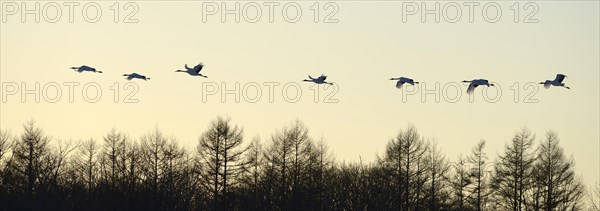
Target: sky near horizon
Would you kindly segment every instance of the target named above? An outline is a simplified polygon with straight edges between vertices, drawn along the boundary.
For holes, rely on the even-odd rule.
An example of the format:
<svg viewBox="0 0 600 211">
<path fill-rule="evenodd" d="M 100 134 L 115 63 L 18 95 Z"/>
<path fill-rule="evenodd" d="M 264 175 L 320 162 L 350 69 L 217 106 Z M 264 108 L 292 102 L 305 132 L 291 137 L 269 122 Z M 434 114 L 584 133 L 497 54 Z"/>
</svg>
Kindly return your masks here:
<svg viewBox="0 0 600 211">
<path fill-rule="evenodd" d="M 236 23 L 233 15 L 226 15 L 226 22 L 221 21 L 222 2 L 170 1 L 136 1 L 129 5 L 119 1 L 119 18 L 115 24 L 115 1 L 98 1 L 102 14 L 94 24 L 84 19 L 82 9 L 88 2 L 82 2 L 74 8 L 73 23 L 68 20 L 68 9 L 62 1 L 57 4 L 61 10 L 60 20 L 53 24 L 56 8 L 47 1 L 40 1 L 40 20 L 37 24 L 34 15 L 25 15 L 25 23 L 21 20 L 22 1 L 1 1 L 0 24 L 0 128 L 20 134 L 24 122 L 33 119 L 51 136 L 62 139 L 100 139 L 113 127 L 135 139 L 157 127 L 191 151 L 197 143 L 197 138 L 218 115 L 231 117 L 232 123 L 244 127 L 245 142 L 258 134 L 265 143 L 273 133 L 296 119 L 302 120 L 315 139 L 324 138 L 338 161 L 372 161 L 385 150 L 386 143 L 409 124 L 413 124 L 426 139 L 436 140 L 449 160 L 455 160 L 461 154 L 467 154 L 479 140 L 487 140 L 487 152 L 493 160 L 521 127 L 526 127 L 537 135 L 538 142 L 551 130 L 557 132 L 567 155 L 575 159 L 577 172 L 588 186 L 600 181 L 600 83 L 599 1 L 536 1 L 528 6 L 520 1 L 518 22 L 514 21 L 513 1 L 497 1 L 502 13 L 496 24 L 485 20 L 495 16 L 492 7 L 485 18 L 481 9 L 488 1 L 471 1 L 479 4 L 474 10 L 472 24 L 468 19 L 468 8 L 460 1 L 461 17 L 456 23 L 451 23 L 456 14 L 449 2 L 440 1 L 441 21 L 436 23 L 432 14 L 423 22 L 419 13 L 404 17 L 403 1 L 345 1 L 319 2 L 319 14 L 315 16 L 314 1 L 297 1 L 302 13 L 297 23 L 291 23 L 295 7 L 288 8 L 285 18 L 281 9 L 290 1 L 254 2 L 240 1 L 241 21 Z M 472 100 L 465 94 L 466 86 L 459 81 L 484 78 L 498 85 L 489 89 L 477 88 Z M 553 79 L 557 73 L 567 74 L 565 82 L 571 89 L 552 87 L 547 90 L 536 83 Z M 206 65 L 202 71 L 208 78 L 196 78 L 174 71 L 200 62 Z M 397 90 L 389 77 L 410 77 L 422 84 Z M 325 73 L 334 86 L 314 86 L 300 80 Z M 126 81 L 122 74 L 135 72 L 151 77 L 148 81 Z M 75 72 L 68 67 L 85 65 L 96 67 L 102 74 Z M 36 83 L 40 84 L 40 102 L 35 102 L 35 94 L 21 95 L 24 89 L 34 89 Z M 83 97 L 83 86 L 94 99 L 96 87 L 103 93 L 94 104 Z M 272 24 L 268 18 L 268 7 L 264 4 L 275 3 Z M 414 4 L 422 11 L 422 3 L 430 9 L 435 6 L 432 0 Z M 80 83 L 73 88 L 73 102 L 69 102 L 69 88 L 65 84 Z M 261 8 L 260 21 L 250 23 L 256 15 L 256 4 Z M 220 10 L 213 15 L 206 11 L 208 3 Z M 138 102 L 125 103 L 124 99 L 131 93 Z M 95 16 L 93 7 L 87 10 L 87 19 Z M 234 8 L 234 2 L 225 2 L 228 9 Z M 36 6 L 31 2 L 27 2 L 28 10 Z M 527 18 L 538 23 L 524 23 Z M 535 6 L 537 12 L 528 18 Z M 137 12 L 128 18 L 135 7 Z"/>
</svg>

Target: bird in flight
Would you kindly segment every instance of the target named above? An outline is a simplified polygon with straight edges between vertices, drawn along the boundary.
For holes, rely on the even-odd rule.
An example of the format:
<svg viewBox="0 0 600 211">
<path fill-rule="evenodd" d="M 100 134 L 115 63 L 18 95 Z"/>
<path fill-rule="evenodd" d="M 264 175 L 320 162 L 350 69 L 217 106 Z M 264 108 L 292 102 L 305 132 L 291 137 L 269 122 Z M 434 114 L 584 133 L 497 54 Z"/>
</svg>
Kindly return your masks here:
<svg viewBox="0 0 600 211">
<path fill-rule="evenodd" d="M 309 75 L 308 74 L 309 79 L 302 80 L 305 82 L 312 82 L 318 84 L 326 84 L 333 85 L 333 82 L 327 82 L 325 81 L 327 77 L 328 76 L 326 76 L 322 74 L 318 78 L 314 78 Z"/>
<path fill-rule="evenodd" d="M 398 80 L 396 84 L 396 88 L 401 89 L 403 85 L 403 84 L 407 83 L 413 85 L 417 84 L 420 82 L 416 82 L 412 79 L 404 77 L 401 77 L 397 78 L 390 78 L 390 80 Z"/>
<path fill-rule="evenodd" d="M 482 86 L 484 85 L 489 87 L 490 86 L 494 86 L 494 84 L 489 83 L 488 80 L 484 79 L 475 79 L 471 81 L 469 81 L 465 80 L 461 82 L 470 83 L 468 88 L 467 91 L 468 94 L 472 94 L 477 86 Z"/>
<path fill-rule="evenodd" d="M 201 63 L 198 64 L 192 68 L 188 67 L 187 63 L 186 65 L 185 63 L 185 69 L 187 70 L 177 70 L 174 72 L 183 72 L 187 73 L 192 76 L 200 76 L 206 78 L 208 77 L 199 73 L 202 69 L 204 65 Z"/>
<path fill-rule="evenodd" d="M 562 83 L 563 81 L 567 76 L 563 74 L 557 74 L 555 79 L 551 81 L 552 80 L 546 80 L 545 82 L 541 82 L 538 84 L 544 84 L 544 88 L 548 89 L 551 86 L 560 86 L 565 88 L 570 89 L 570 87 L 564 85 L 566 84 Z"/>
<path fill-rule="evenodd" d="M 141 75 L 137 73 L 133 73 L 131 74 L 125 74 L 122 76 L 127 76 L 126 80 L 127 79 L 128 80 L 137 79 L 135 78 L 145 80 L 149 80 L 151 79 L 143 75 Z"/>
<path fill-rule="evenodd" d="M 81 73 L 85 71 L 88 71 L 98 73 L 102 73 L 102 71 L 98 71 L 94 68 L 89 66 L 83 65 L 79 67 L 72 67 L 69 69 L 73 69 L 73 70 L 78 72 Z"/>
</svg>

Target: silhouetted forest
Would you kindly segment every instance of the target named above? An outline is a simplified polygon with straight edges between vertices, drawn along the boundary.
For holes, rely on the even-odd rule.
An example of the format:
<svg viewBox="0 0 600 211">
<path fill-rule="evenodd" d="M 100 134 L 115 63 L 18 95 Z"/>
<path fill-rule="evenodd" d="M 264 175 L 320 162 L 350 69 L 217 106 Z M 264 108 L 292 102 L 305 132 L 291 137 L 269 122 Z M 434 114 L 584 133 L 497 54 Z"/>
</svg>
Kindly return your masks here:
<svg viewBox="0 0 600 211">
<path fill-rule="evenodd" d="M 525 128 L 515 133 L 502 152 L 490 160 L 485 140 L 475 143 L 469 153 L 454 160 L 446 157 L 434 141 L 427 141 L 412 124 L 403 129 L 390 139 L 383 154 L 378 155 L 376 161 L 369 163 L 348 163 L 335 161 L 331 150 L 323 140 L 317 140 L 310 136 L 308 128 L 299 121 L 295 121 L 277 130 L 266 139 L 244 137 L 243 128 L 235 125 L 227 118 L 218 117 L 201 133 L 195 149 L 183 149 L 173 137 L 166 136 L 157 128 L 139 138 L 128 137 L 124 129 L 111 129 L 99 140 L 71 141 L 52 139 L 33 120 L 25 123 L 21 134 L 13 134 L 6 130 L 0 130 L 0 209 L 5 210 L 406 210 L 598 210 L 599 187 L 588 193 L 579 175 L 574 172 L 574 160 L 563 152 L 557 134 L 551 131 L 539 138 Z"/>
</svg>

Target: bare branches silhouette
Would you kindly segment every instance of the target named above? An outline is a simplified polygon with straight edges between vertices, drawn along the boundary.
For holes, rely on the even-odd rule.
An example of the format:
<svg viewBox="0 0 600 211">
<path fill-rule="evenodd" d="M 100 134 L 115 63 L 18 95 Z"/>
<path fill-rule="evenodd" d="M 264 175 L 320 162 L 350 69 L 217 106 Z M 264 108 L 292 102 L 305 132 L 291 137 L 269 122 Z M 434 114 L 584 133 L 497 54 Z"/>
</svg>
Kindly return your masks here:
<svg viewBox="0 0 600 211">
<path fill-rule="evenodd" d="M 191 150 L 181 146 L 175 137 L 167 136 L 157 127 L 138 138 L 131 138 L 125 132 L 112 128 L 98 141 L 92 137 L 78 142 L 51 138 L 32 120 L 25 123 L 21 133 L 16 136 L 6 130 L 0 130 L 0 203 L 3 210 L 478 210 L 598 210 L 600 192 L 598 186 L 587 193 L 581 177 L 575 173 L 575 161 L 567 156 L 561 146 L 556 132 L 549 132 L 536 144 L 536 135 L 527 129 L 518 130 L 493 162 L 488 156 L 485 140 L 476 143 L 468 155 L 452 159 L 446 157 L 438 141 L 425 139 L 413 125 L 409 125 L 388 142 L 384 152 L 372 163 L 336 161 L 332 152 L 324 140 L 312 137 L 307 126 L 297 119 L 262 140 L 258 135 L 246 142 L 242 126 L 235 126 L 230 118 L 218 117 L 199 133 L 196 149 Z"/>
</svg>

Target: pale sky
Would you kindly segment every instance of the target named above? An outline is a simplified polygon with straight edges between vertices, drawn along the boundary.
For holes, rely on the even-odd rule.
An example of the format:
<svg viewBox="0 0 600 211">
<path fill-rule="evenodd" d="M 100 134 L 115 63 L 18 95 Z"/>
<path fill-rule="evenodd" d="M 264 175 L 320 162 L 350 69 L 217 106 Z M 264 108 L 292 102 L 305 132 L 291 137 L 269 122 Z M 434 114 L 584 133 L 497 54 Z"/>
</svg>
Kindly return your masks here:
<svg viewBox="0 0 600 211">
<path fill-rule="evenodd" d="M 436 24 L 431 16 L 422 24 L 419 14 L 408 17 L 405 24 L 402 20 L 402 1 L 336 1 L 338 11 L 333 17 L 339 23 L 322 23 L 334 6 L 323 9 L 324 2 L 320 3 L 319 23 L 314 22 L 313 2 L 299 2 L 303 15 L 296 24 L 284 21 L 281 9 L 286 1 L 275 7 L 273 24 L 268 21 L 268 8 L 261 1 L 262 18 L 256 23 L 234 22 L 232 14 L 224 24 L 217 13 L 203 22 L 202 2 L 188 1 L 154 1 L 136 2 L 138 11 L 133 17 L 139 23 L 121 23 L 134 6 L 124 9 L 120 2 L 119 24 L 114 22 L 113 1 L 98 2 L 103 13 L 98 23 L 87 23 L 82 16 L 83 1 L 74 11 L 74 23 L 68 21 L 68 8 L 58 1 L 63 14 L 57 23 L 49 23 L 44 17 L 53 19 L 55 9 L 41 2 L 50 12 L 35 24 L 33 15 L 26 16 L 26 23 L 21 22 L 20 12 L 13 15 L 6 1 L 2 1 L 0 32 L 1 128 L 20 134 L 22 124 L 33 117 L 49 135 L 63 139 L 101 139 L 113 126 L 135 139 L 157 126 L 167 134 L 175 136 L 190 151 L 196 146 L 198 137 L 217 115 L 230 116 L 233 123 L 244 127 L 246 142 L 257 134 L 265 141 L 276 131 L 297 118 L 306 124 L 314 138 L 324 137 L 338 161 L 372 161 L 384 151 L 387 142 L 410 123 L 414 124 L 425 138 L 436 140 L 448 158 L 455 161 L 459 154 L 467 154 L 480 139 L 487 140 L 487 152 L 493 160 L 520 128 L 526 126 L 541 140 L 549 129 L 557 132 L 567 155 L 575 158 L 577 171 L 589 186 L 600 181 L 599 93 L 600 89 L 599 1 L 536 1 L 538 12 L 533 16 L 539 23 L 522 23 L 531 10 L 521 9 L 518 24 L 513 21 L 512 2 L 499 2 L 503 14 L 497 23 L 486 22 L 482 16 L 483 1 L 475 8 L 473 24 L 468 21 L 468 7 L 462 6 L 462 18 L 455 24 L 442 19 Z M 234 89 L 236 82 L 242 87 L 253 82 L 260 85 L 262 94 L 258 102 L 236 101 L 234 95 L 227 95 L 225 102 L 221 102 L 220 92 L 203 100 L 204 86 L 215 85 L 221 89 Z M 497 103 L 484 102 L 481 88 L 476 89 L 473 103 L 469 102 L 465 86 L 459 81 L 487 78 L 503 90 Z M 336 103 L 324 103 L 323 98 L 333 90 L 320 85 L 320 102 L 313 101 L 314 87 L 301 81 L 309 74 L 316 76 L 323 73 L 337 85 Z M 36 82 L 47 87 L 50 98 L 56 97 L 54 83 L 60 85 L 62 94 L 55 104 L 42 97 L 38 104 L 32 95 L 27 95 L 24 104 L 20 95 L 24 88 L 33 89 Z M 417 94 L 404 98 L 388 78 L 406 76 L 422 82 Z M 122 103 L 123 98 L 132 91 L 123 88 L 127 82 L 121 74 L 136 72 L 151 77 L 149 81 L 132 81 L 140 88 L 134 97 L 139 103 Z M 459 102 L 450 103 L 439 93 L 440 102 L 435 102 L 434 94 L 426 95 L 425 103 L 420 99 L 424 86 L 434 90 L 436 82 L 441 85 L 436 92 L 456 96 L 455 88 L 443 89 L 444 85 L 455 83 L 461 86 Z M 565 84 L 572 89 L 553 87 L 547 90 L 527 83 L 554 79 L 556 73 L 566 74 Z M 102 95 L 97 103 L 86 102 L 82 95 L 82 86 L 94 82 L 102 89 Z M 284 84 L 301 86 L 302 95 L 297 103 L 288 103 L 282 95 Z M 210 78 L 196 78 L 174 71 L 200 62 L 206 65 L 202 71 Z M 105 73 L 74 73 L 69 66 L 91 65 Z M 62 83 L 80 82 L 74 89 L 74 102 L 69 102 L 69 88 Z M 265 82 L 276 82 L 273 102 L 269 102 L 269 89 Z M 6 87 L 26 84 L 14 96 Z M 113 102 L 115 83 L 119 83 L 119 103 Z M 537 103 L 523 103 L 530 93 Z M 255 97 L 255 86 L 248 91 L 251 98 Z M 514 102 L 516 86 L 519 90 L 518 102 Z M 94 16 L 93 8 L 88 9 L 88 16 Z M 295 90 L 291 87 L 289 93 L 293 99 Z M 293 8 L 287 14 L 294 17 Z M 240 2 L 241 7 L 250 2 Z"/>
</svg>

